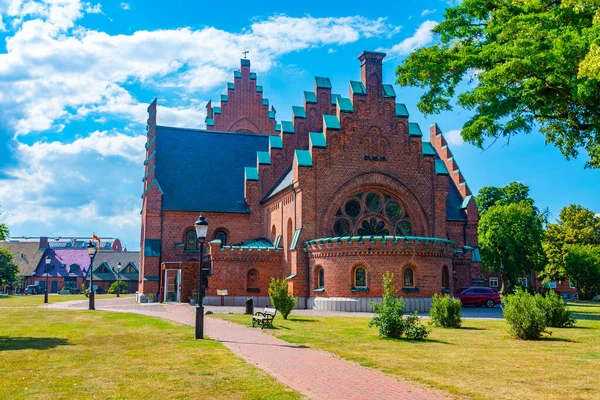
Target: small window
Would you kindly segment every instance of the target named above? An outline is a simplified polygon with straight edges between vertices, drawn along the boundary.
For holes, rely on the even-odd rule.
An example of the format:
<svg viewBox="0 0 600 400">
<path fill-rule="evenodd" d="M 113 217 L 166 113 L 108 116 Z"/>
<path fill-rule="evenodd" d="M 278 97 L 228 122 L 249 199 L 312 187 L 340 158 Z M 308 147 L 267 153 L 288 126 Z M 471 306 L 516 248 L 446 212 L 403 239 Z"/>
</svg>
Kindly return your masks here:
<svg viewBox="0 0 600 400">
<path fill-rule="evenodd" d="M 556 289 L 557 285 L 556 281 L 550 281 L 552 282 L 545 283 L 544 286 L 545 288 Z"/>
<path fill-rule="evenodd" d="M 366 288 L 367 286 L 367 276 L 366 269 L 363 267 L 359 267 L 355 269 L 354 278 L 354 287 L 357 288 Z"/>
<path fill-rule="evenodd" d="M 196 232 L 193 230 L 189 230 L 186 234 L 186 242 L 185 249 L 188 250 L 196 250 L 197 248 Z"/>
<path fill-rule="evenodd" d="M 442 289 L 448 289 L 450 288 L 449 279 L 449 272 L 447 266 L 443 266 L 442 271 Z"/>
<path fill-rule="evenodd" d="M 137 272 L 135 268 L 130 264 L 129 263 L 121 272 L 121 273 L 126 274 L 135 274 Z"/>
<path fill-rule="evenodd" d="M 80 266 L 76 264 L 71 264 L 69 269 L 69 273 L 78 273 L 80 270 Z"/>
<path fill-rule="evenodd" d="M 528 287 L 528 281 L 526 277 L 519 277 L 518 279 L 518 283 L 521 287 L 526 288 Z M 554 287 L 556 287 L 556 282 L 554 282 Z"/>
<path fill-rule="evenodd" d="M 110 271 L 106 264 L 103 264 L 97 268 L 94 272 L 97 273 L 110 273 Z"/>
<path fill-rule="evenodd" d="M 215 238 L 216 240 L 220 240 L 222 246 L 226 246 L 227 244 L 227 235 L 225 231 L 220 230 L 215 233 Z"/>
<path fill-rule="evenodd" d="M 324 288 L 324 269 L 322 268 L 318 268 L 316 276 L 316 287 L 317 289 L 322 288 Z"/>
<path fill-rule="evenodd" d="M 403 274 L 403 279 L 404 287 L 414 287 L 414 272 L 412 268 L 410 267 L 406 267 Z"/>
<path fill-rule="evenodd" d="M 499 286 L 499 281 L 497 277 L 490 277 L 489 280 L 489 287 L 494 288 L 498 288 Z"/>
</svg>

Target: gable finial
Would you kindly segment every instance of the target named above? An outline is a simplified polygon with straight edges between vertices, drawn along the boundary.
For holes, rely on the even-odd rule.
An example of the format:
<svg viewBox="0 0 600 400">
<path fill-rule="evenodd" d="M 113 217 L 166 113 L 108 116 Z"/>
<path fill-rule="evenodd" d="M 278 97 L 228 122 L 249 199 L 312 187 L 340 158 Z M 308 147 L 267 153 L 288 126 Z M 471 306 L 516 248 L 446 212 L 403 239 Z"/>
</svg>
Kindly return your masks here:
<svg viewBox="0 0 600 400">
<path fill-rule="evenodd" d="M 248 58 L 247 57 L 247 55 L 249 52 L 250 51 L 246 50 L 241 53 L 244 55 L 244 59 Z"/>
</svg>

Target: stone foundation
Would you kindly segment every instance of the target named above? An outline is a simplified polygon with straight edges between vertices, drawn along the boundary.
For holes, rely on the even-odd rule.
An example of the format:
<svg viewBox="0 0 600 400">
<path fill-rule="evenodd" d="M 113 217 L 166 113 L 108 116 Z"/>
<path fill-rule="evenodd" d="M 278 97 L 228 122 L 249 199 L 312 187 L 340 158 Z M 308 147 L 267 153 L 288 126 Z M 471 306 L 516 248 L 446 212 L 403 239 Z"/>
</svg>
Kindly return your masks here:
<svg viewBox="0 0 600 400">
<path fill-rule="evenodd" d="M 254 296 L 250 297 L 244 296 L 223 296 L 223 303 L 221 303 L 221 296 L 206 296 L 204 299 L 204 305 L 219 306 L 245 306 L 246 303 L 246 299 L 251 298 L 254 300 L 254 305 L 255 311 L 259 308 L 269 306 L 271 305 L 270 297 L 264 296 Z M 300 297 L 296 306 L 296 309 L 306 309 L 306 298 Z"/>
<path fill-rule="evenodd" d="M 332 311 L 357 312 L 372 312 L 371 302 L 378 303 L 382 301 L 382 298 L 343 298 L 339 297 L 335 298 L 312 297 L 308 299 L 308 308 L 317 310 Z M 416 310 L 421 313 L 428 313 L 432 306 L 432 298 L 404 298 L 407 313 Z"/>
</svg>

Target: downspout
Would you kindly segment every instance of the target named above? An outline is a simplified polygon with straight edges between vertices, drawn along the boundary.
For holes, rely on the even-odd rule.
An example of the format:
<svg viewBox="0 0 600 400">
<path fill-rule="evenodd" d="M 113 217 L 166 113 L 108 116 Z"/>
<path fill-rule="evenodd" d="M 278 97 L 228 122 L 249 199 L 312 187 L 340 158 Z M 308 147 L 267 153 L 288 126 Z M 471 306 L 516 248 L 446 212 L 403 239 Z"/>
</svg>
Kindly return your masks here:
<svg viewBox="0 0 600 400">
<path fill-rule="evenodd" d="M 160 299 L 161 304 L 163 302 L 161 294 L 162 294 L 162 264 L 163 242 L 163 227 L 164 211 L 162 208 L 162 200 L 161 202 L 160 223 L 160 236 L 161 240 L 160 243 L 161 247 L 159 255 L 159 267 L 158 276 L 159 278 L 158 283 L 159 281 L 158 295 L 161 300 Z"/>
</svg>

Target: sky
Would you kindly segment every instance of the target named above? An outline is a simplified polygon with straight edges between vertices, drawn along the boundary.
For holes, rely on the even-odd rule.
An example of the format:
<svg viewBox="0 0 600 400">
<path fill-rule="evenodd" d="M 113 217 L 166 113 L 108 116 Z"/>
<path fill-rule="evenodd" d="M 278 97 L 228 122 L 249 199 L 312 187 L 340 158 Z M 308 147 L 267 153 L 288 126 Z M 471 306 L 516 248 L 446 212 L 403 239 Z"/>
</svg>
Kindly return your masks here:
<svg viewBox="0 0 600 400">
<path fill-rule="evenodd" d="M 431 31 L 454 0 L 409 2 L 388 0 L 377 4 L 348 0 L 342 3 L 305 0 L 301 3 L 281 2 L 146 0 L 112 1 L 50 0 L 0 0 L 0 218 L 10 228 L 12 236 L 83 236 L 95 234 L 120 238 L 129 250 L 139 249 L 146 107 L 156 96 L 159 106 L 157 114 L 158 124 L 203 129 L 207 100 L 217 101 L 239 65 L 243 50 L 249 50 L 248 56 L 269 101 L 277 110 L 277 121 L 290 119 L 292 105 L 303 105 L 303 90 L 313 90 L 313 76 L 330 76 L 334 92 L 347 96 L 349 81 L 361 79 L 357 56 L 364 50 L 385 51 L 384 83 L 395 83 L 395 68 L 414 49 L 435 43 L 436 38 Z M 462 141 L 460 131 L 470 112 L 459 108 L 437 115 L 425 117 L 416 109 L 422 89 L 395 87 L 398 102 L 406 104 L 412 122 L 418 122 L 425 132 L 434 121 L 440 126 L 473 193 L 485 186 L 503 186 L 515 180 L 528 185 L 539 208 L 549 208 L 551 221 L 557 218 L 562 207 L 575 202 L 600 213 L 600 170 L 584 169 L 585 155 L 569 162 L 553 147 L 545 145 L 543 136 L 537 132 L 511 138 L 510 143 L 499 141 L 484 151 Z"/>
</svg>

